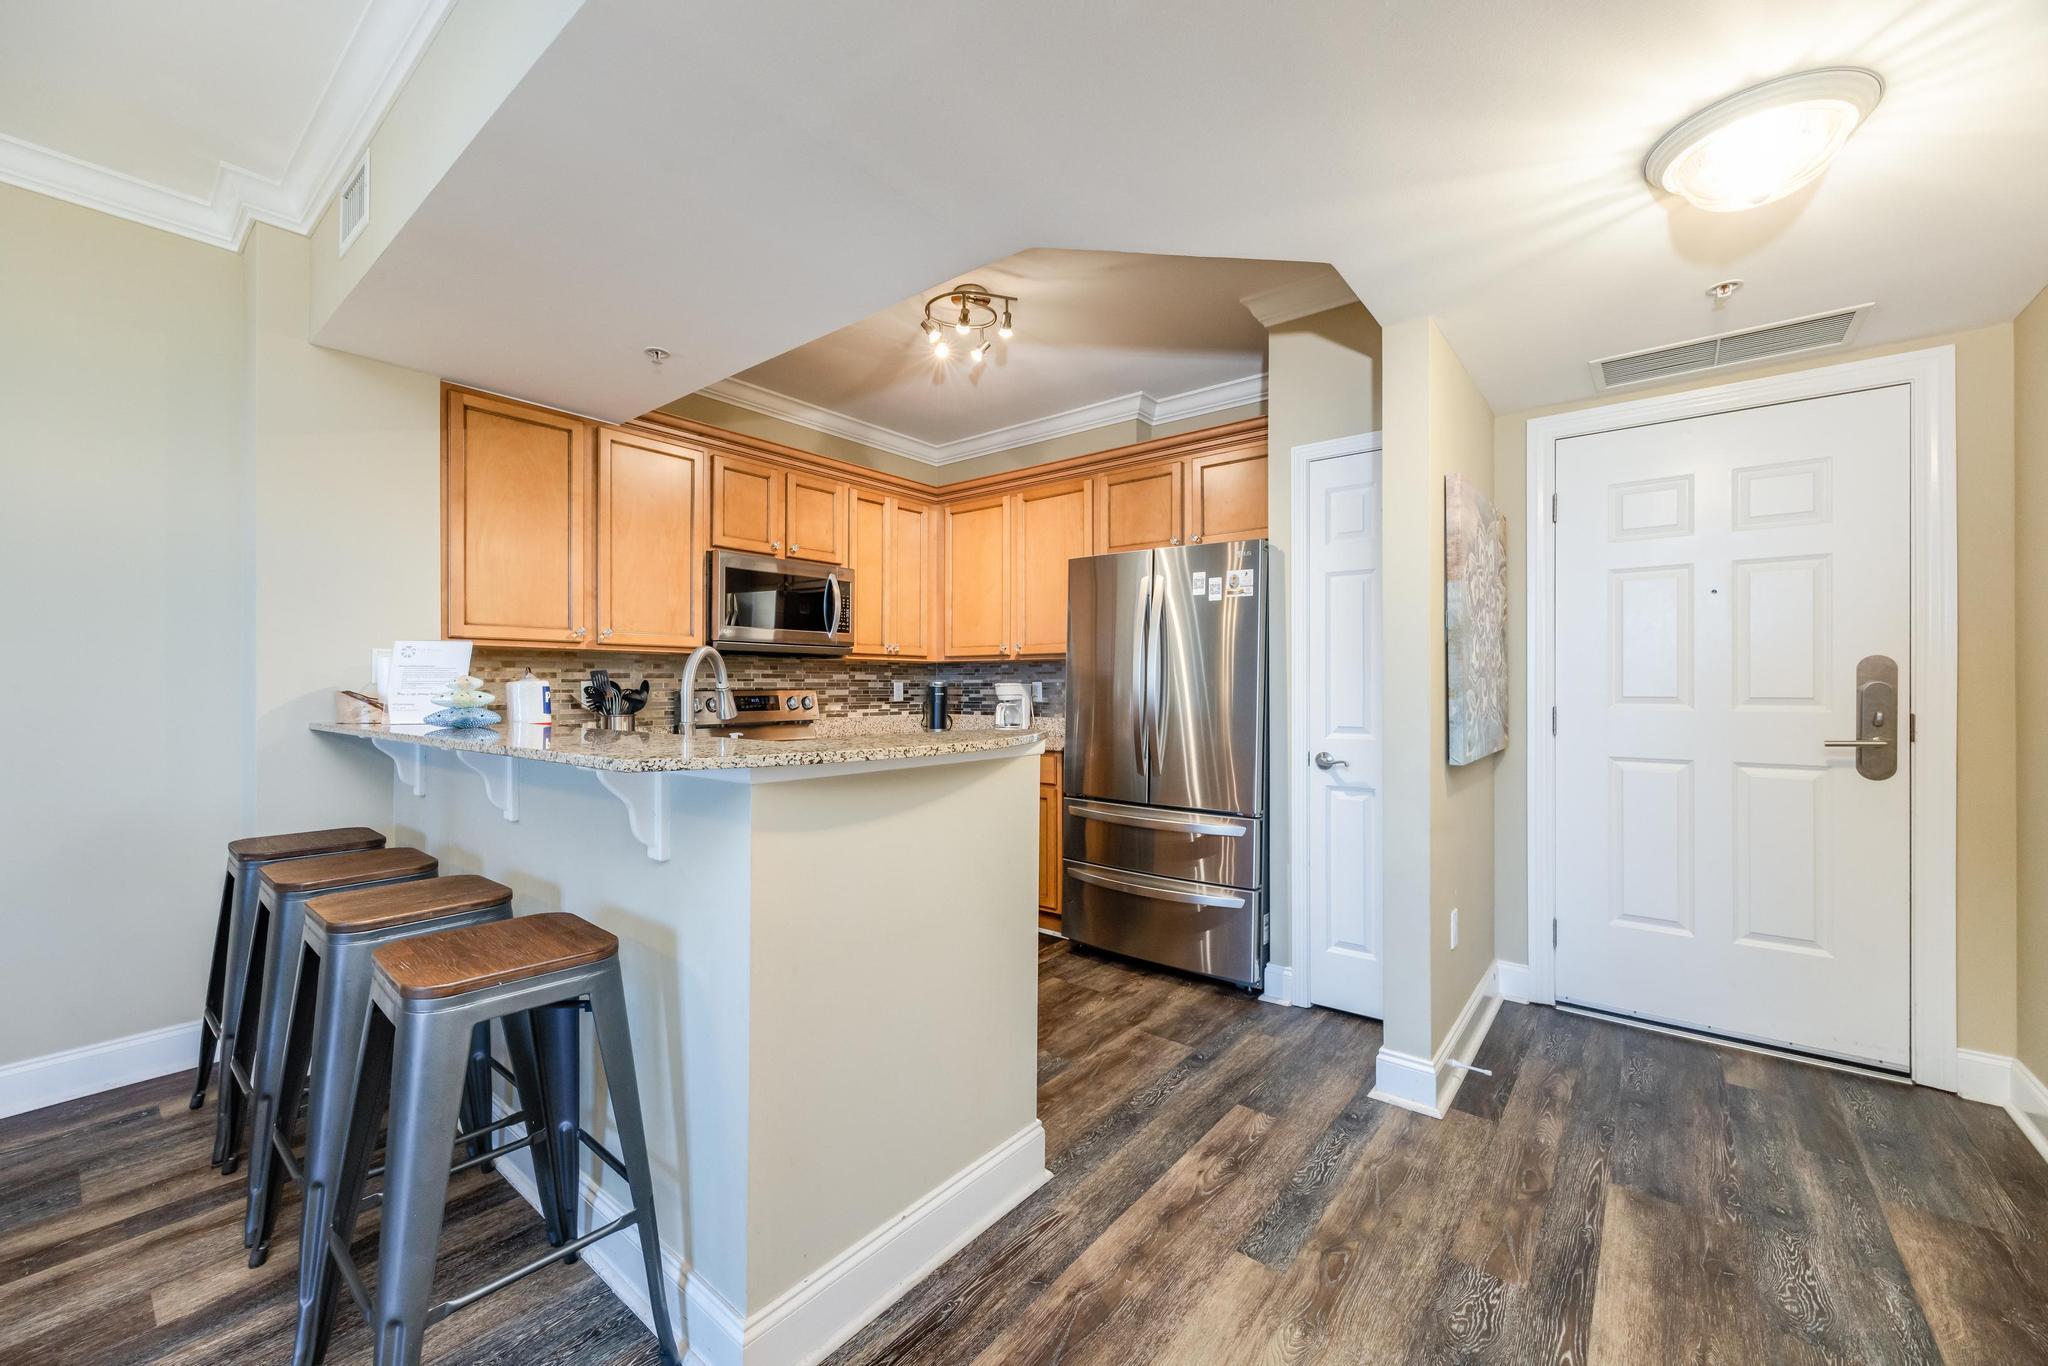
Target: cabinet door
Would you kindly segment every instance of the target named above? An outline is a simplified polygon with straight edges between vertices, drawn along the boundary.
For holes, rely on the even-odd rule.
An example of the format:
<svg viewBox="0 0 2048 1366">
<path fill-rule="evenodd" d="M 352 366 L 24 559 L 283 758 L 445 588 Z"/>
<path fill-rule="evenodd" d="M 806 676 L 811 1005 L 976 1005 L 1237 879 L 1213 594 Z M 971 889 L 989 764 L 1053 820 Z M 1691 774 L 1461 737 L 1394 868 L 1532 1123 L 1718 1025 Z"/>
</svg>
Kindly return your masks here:
<svg viewBox="0 0 2048 1366">
<path fill-rule="evenodd" d="M 587 424 L 567 416 L 468 393 L 450 392 L 447 397 L 444 467 L 444 615 L 449 637 L 554 644 L 588 643 L 591 615 L 589 567 L 590 466 Z"/>
<path fill-rule="evenodd" d="M 785 472 L 772 464 L 719 451 L 713 456 L 711 470 L 711 540 L 717 546 L 766 555 L 783 554 Z"/>
<path fill-rule="evenodd" d="M 703 450 L 601 427 L 597 440 L 597 638 L 599 645 L 686 648 L 704 643 L 708 588 L 708 457 Z"/>
<path fill-rule="evenodd" d="M 1059 755 L 1042 755 L 1039 814 L 1040 836 L 1038 890 L 1038 913 L 1040 929 L 1059 930 L 1063 868 L 1061 801 L 1059 774 Z"/>
<path fill-rule="evenodd" d="M 1178 460 L 1116 469 L 1095 477 L 1097 531 L 1096 540 L 1097 553 L 1109 553 L 1179 544 L 1183 529 L 1183 480 L 1184 462 Z"/>
<path fill-rule="evenodd" d="M 786 554 L 791 557 L 837 564 L 846 561 L 847 499 L 848 485 L 830 478 L 792 470 L 786 477 L 787 519 Z"/>
<path fill-rule="evenodd" d="M 994 495 L 947 506 L 945 510 L 944 636 L 943 651 L 947 658 L 1007 658 L 1011 645 L 1010 570 L 1012 499 L 1006 495 Z"/>
<path fill-rule="evenodd" d="M 1268 531 L 1267 457 L 1263 446 L 1240 450 L 1220 452 L 1191 459 L 1188 464 L 1188 503 L 1187 536 L 1189 543 L 1264 538 Z"/>
<path fill-rule="evenodd" d="M 1068 560 L 1092 554 L 1092 498 L 1089 480 L 1076 479 L 1033 486 L 1014 495 L 1015 552 L 1013 578 L 1015 653 L 1027 655 L 1064 655 L 1067 643 L 1068 591 Z"/>
<path fill-rule="evenodd" d="M 933 510 L 926 504 L 890 499 L 888 515 L 888 562 L 885 631 L 891 655 L 912 658 L 930 658 L 933 649 L 932 604 L 934 593 Z"/>
<path fill-rule="evenodd" d="M 852 655 L 867 657 L 891 654 L 887 615 L 888 596 L 892 588 L 892 561 L 889 544 L 891 499 L 881 494 L 855 488 L 850 492 L 846 563 L 854 572 L 853 599 Z"/>
</svg>

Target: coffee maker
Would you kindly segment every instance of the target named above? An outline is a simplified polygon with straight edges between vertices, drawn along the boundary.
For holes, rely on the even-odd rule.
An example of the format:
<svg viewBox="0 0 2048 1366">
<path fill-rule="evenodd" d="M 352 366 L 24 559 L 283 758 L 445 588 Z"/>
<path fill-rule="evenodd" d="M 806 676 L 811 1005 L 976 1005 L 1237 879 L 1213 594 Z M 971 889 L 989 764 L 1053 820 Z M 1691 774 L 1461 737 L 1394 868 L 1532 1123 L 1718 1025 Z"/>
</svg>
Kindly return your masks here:
<svg viewBox="0 0 2048 1366">
<path fill-rule="evenodd" d="M 1032 706 L 1026 685 L 1014 682 L 996 682 L 994 686 L 995 700 L 994 725 L 996 729 L 1029 729 L 1032 723 Z"/>
</svg>

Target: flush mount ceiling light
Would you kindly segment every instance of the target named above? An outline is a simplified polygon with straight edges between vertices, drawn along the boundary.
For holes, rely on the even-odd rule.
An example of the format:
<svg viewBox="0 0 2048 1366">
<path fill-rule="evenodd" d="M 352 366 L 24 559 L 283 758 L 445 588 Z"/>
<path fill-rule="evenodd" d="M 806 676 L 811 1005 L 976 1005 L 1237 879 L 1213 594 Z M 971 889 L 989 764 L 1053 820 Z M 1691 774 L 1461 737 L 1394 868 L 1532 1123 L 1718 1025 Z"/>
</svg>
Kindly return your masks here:
<svg viewBox="0 0 2048 1366">
<path fill-rule="evenodd" d="M 1671 130 L 1650 150 L 1643 173 L 1652 186 L 1681 196 L 1697 207 L 1716 212 L 1733 212 L 1757 207 L 1784 197 L 1818 177 L 1883 96 L 1883 82 L 1875 73 L 1859 68 L 1838 67 L 1803 72 L 1764 82 L 1708 106 Z"/>
<path fill-rule="evenodd" d="M 996 337 L 1006 340 L 1013 336 L 1012 311 L 1017 297 L 997 294 L 975 283 L 964 283 L 927 300 L 921 329 L 938 359 L 949 357 L 948 330 L 957 337 L 973 336 L 977 339 L 969 354 L 972 362 L 978 365 L 986 358 L 991 344 L 989 334 L 992 330 Z"/>
</svg>

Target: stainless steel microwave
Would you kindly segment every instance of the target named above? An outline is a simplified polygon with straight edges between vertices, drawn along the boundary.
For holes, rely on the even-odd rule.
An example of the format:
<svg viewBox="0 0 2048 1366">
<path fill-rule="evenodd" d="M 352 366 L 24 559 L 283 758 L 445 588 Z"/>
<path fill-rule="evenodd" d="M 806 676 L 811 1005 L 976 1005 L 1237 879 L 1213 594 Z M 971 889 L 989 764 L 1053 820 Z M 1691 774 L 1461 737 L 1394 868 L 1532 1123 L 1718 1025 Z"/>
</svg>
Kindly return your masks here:
<svg viewBox="0 0 2048 1366">
<path fill-rule="evenodd" d="M 843 656 L 851 650 L 854 573 L 845 566 L 720 550 L 712 552 L 710 563 L 710 596 L 714 644 L 725 650 Z"/>
</svg>

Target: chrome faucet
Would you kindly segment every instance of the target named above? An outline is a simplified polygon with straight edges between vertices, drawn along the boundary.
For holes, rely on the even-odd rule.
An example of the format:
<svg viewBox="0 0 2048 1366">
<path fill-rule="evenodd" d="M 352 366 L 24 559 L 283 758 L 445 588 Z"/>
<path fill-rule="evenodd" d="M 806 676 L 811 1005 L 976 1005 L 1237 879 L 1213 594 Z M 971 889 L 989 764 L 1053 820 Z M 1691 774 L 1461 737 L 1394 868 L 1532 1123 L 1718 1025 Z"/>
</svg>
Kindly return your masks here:
<svg viewBox="0 0 2048 1366">
<path fill-rule="evenodd" d="M 715 648 L 708 644 L 699 647 L 689 656 L 681 676 L 674 729 L 678 733 L 688 733 L 695 720 L 695 677 L 700 664 L 708 655 L 714 667 L 713 689 L 716 702 L 717 719 L 722 722 L 733 720 L 738 714 L 731 697 L 731 689 L 726 663 Z"/>
</svg>

